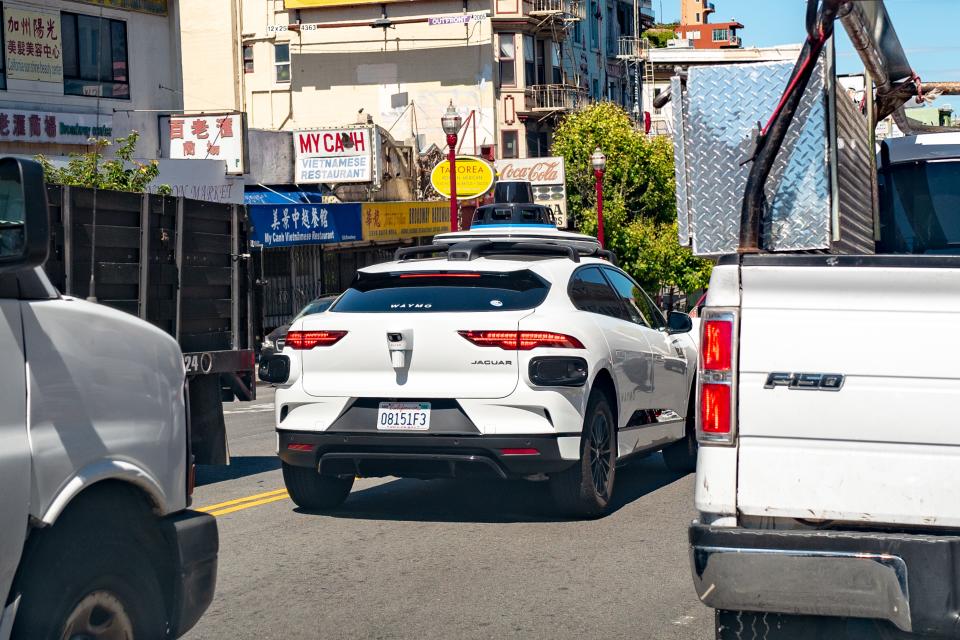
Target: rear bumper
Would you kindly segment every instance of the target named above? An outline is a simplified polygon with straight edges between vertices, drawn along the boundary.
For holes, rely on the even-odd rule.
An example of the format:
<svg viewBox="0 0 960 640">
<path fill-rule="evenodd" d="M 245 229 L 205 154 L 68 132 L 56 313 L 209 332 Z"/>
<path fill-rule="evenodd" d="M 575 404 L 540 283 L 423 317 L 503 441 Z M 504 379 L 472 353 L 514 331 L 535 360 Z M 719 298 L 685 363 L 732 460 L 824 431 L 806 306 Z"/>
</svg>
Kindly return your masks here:
<svg viewBox="0 0 960 640">
<path fill-rule="evenodd" d="M 691 563 L 695 587 L 703 604 L 718 609 L 881 619 L 889 621 L 904 631 L 937 634 L 956 634 L 960 626 L 960 536 L 871 533 L 844 531 L 805 531 L 757 530 L 705 526 L 694 522 L 689 529 Z"/>
<path fill-rule="evenodd" d="M 504 478 L 559 472 L 573 465 L 576 461 L 562 459 L 557 437 L 548 435 L 528 436 L 439 435 L 431 434 L 381 434 L 340 432 L 307 432 L 278 430 L 279 457 L 286 463 L 293 466 L 315 468 L 324 474 L 337 475 L 421 477 L 450 477 L 476 475 Z M 510 449 L 536 449 L 535 455 L 504 453 Z M 290 449 L 291 444 L 297 445 L 299 449 Z"/>
<path fill-rule="evenodd" d="M 172 603 L 171 637 L 180 637 L 192 628 L 208 608 L 213 599 L 216 585 L 219 541 L 217 525 L 214 517 L 208 514 L 186 510 L 164 518 L 162 525 L 173 552 L 174 597 Z"/>
</svg>

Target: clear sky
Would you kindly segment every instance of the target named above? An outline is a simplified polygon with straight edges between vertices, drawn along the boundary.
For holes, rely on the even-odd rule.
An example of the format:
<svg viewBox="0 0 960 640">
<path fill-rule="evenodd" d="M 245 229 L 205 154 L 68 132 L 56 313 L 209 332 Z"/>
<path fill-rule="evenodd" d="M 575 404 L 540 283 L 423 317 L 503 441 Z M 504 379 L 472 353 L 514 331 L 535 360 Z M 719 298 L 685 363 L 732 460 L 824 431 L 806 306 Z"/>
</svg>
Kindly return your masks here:
<svg viewBox="0 0 960 640">
<path fill-rule="evenodd" d="M 924 81 L 960 81 L 960 43 L 955 30 L 960 24 L 960 0 L 886 0 L 887 8 L 914 69 Z M 740 32 L 745 46 L 768 46 L 802 42 L 805 37 L 804 26 L 805 0 L 712 0 L 718 11 L 710 17 L 712 22 L 736 20 L 744 24 L 746 28 Z M 840 26 L 838 41 L 838 72 L 851 73 L 863 71 L 859 59 L 850 47 L 845 33 Z M 653 7 L 662 22 L 679 21 L 680 0 L 653 0 Z"/>
</svg>

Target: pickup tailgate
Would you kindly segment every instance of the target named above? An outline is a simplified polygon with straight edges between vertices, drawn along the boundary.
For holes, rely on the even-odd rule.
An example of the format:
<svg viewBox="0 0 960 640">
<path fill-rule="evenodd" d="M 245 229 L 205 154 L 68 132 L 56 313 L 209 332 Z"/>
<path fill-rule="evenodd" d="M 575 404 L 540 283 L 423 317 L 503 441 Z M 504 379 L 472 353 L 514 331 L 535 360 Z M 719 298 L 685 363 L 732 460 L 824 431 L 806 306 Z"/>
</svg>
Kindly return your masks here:
<svg viewBox="0 0 960 640">
<path fill-rule="evenodd" d="M 951 488 L 960 465 L 960 421 L 956 409 L 960 396 L 960 259 L 932 257 L 867 257 L 799 256 L 745 259 L 741 270 L 741 306 L 737 507 L 745 515 L 940 526 L 960 526 L 960 504 Z M 843 374 L 840 390 L 767 385 L 770 374 Z"/>
</svg>

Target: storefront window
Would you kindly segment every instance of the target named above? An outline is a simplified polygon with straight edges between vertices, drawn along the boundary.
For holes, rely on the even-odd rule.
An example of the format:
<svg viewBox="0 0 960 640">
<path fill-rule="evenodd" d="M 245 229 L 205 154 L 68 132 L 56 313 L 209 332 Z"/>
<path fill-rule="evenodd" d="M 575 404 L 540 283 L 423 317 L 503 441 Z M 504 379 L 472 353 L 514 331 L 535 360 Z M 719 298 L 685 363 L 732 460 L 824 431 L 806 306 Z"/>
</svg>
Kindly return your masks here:
<svg viewBox="0 0 960 640">
<path fill-rule="evenodd" d="M 61 25 L 63 44 L 64 94 L 69 95 L 78 95 L 122 99 L 130 99 L 126 23 L 122 21 L 64 12 L 61 17 Z"/>
</svg>

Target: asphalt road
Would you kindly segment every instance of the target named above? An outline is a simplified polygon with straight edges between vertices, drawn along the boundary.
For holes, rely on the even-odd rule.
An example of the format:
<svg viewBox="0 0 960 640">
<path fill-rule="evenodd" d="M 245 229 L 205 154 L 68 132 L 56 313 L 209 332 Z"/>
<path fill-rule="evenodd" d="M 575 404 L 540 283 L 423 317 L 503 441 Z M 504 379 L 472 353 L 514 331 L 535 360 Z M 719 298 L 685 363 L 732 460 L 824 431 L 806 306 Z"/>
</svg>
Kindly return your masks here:
<svg viewBox="0 0 960 640">
<path fill-rule="evenodd" d="M 692 517 L 693 476 L 680 477 L 667 471 L 658 454 L 618 469 L 614 512 L 601 520 L 582 522 L 560 520 L 551 511 L 549 489 L 544 483 L 359 479 L 345 505 L 335 513 L 320 515 L 299 510 L 284 494 L 272 423 L 272 389 L 261 387 L 256 402 L 225 405 L 233 464 L 228 467 L 201 467 L 194 499 L 194 508 L 205 508 L 218 517 L 221 545 L 217 595 L 211 607 L 187 638 L 320 638 L 375 639 L 545 638 L 712 639 L 712 612 L 697 601 L 689 575 L 685 529 Z"/>
</svg>

